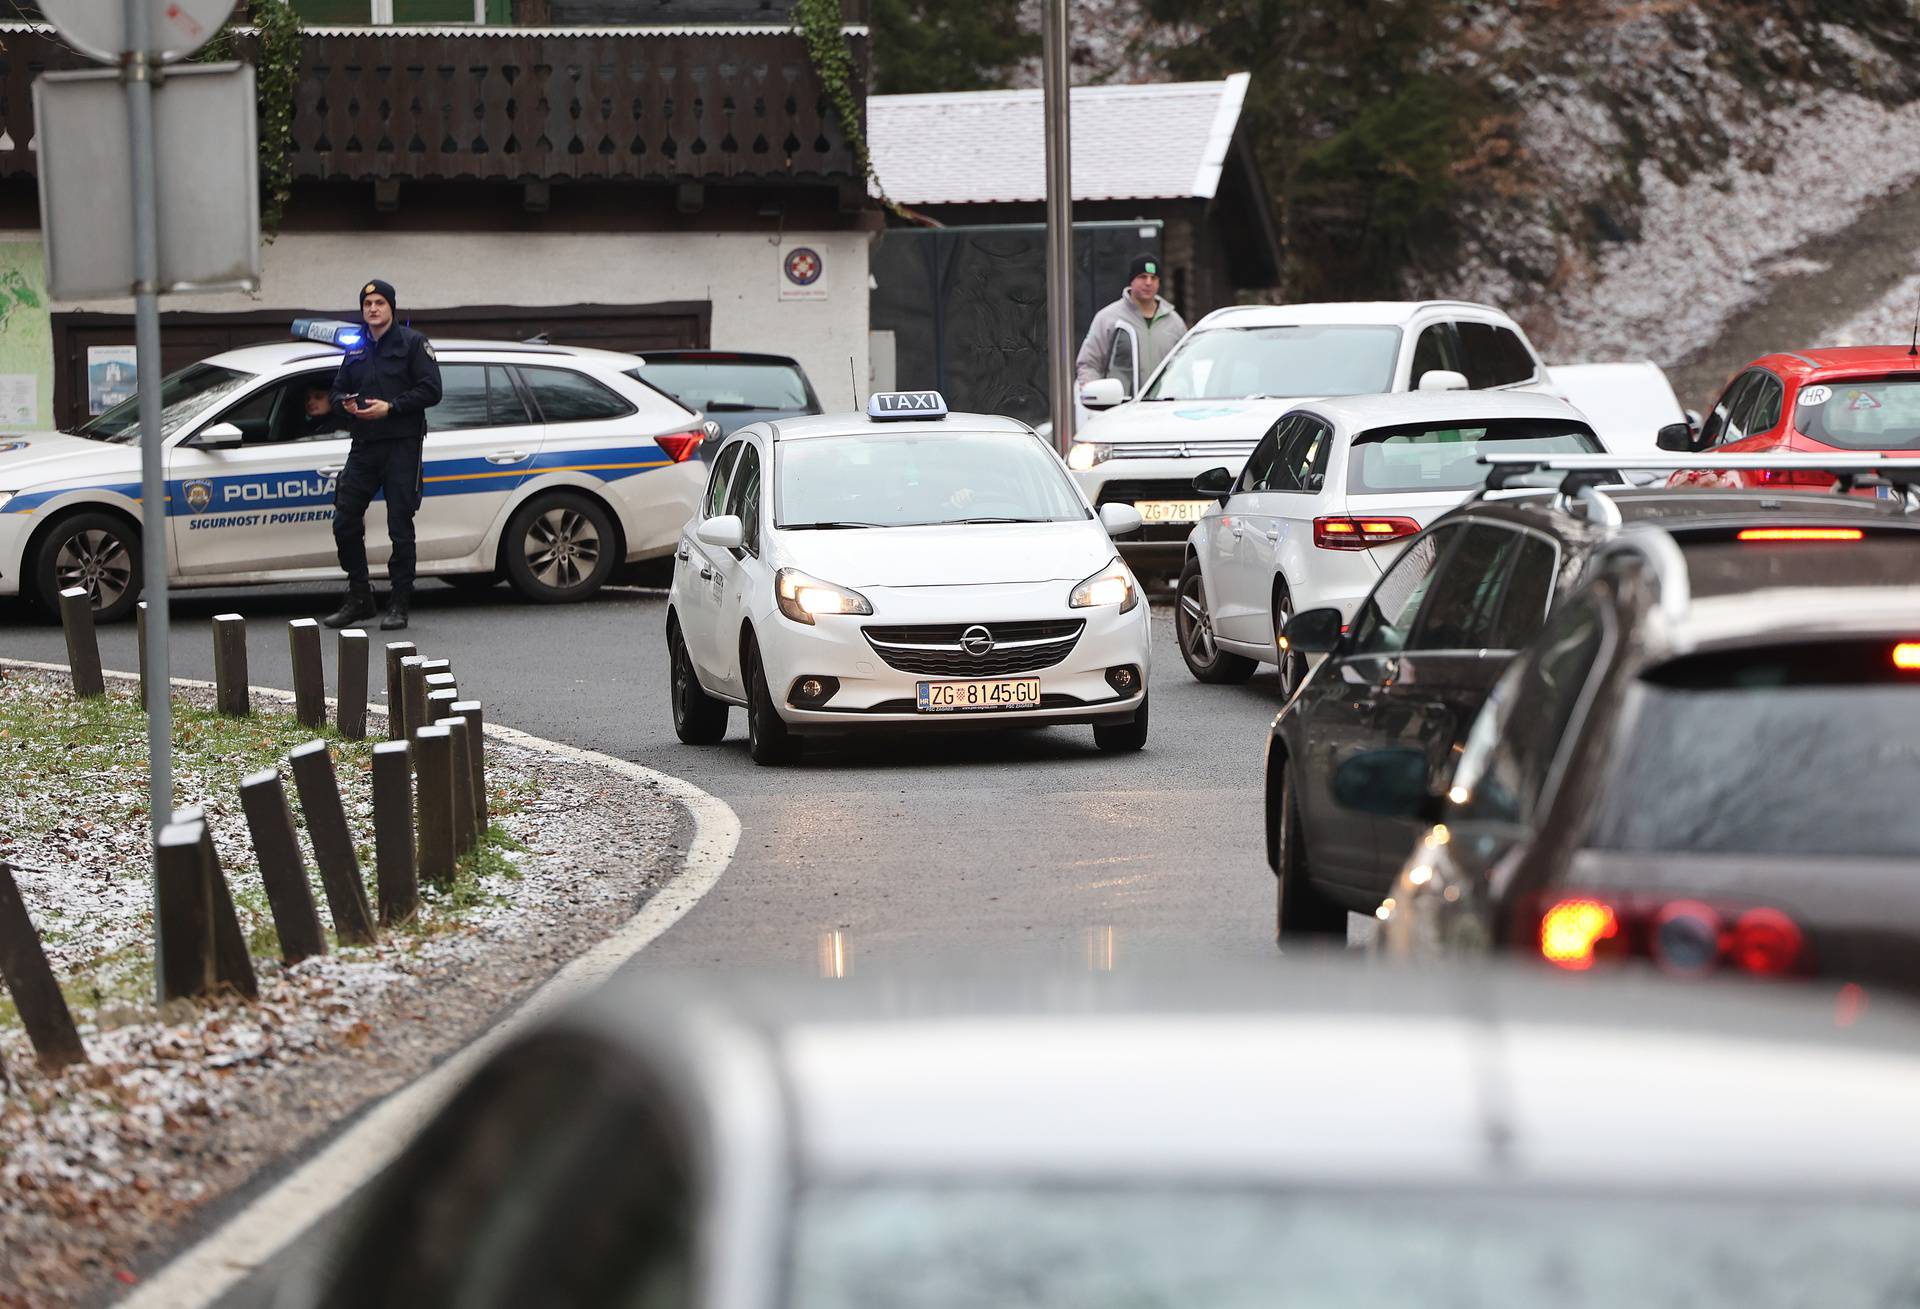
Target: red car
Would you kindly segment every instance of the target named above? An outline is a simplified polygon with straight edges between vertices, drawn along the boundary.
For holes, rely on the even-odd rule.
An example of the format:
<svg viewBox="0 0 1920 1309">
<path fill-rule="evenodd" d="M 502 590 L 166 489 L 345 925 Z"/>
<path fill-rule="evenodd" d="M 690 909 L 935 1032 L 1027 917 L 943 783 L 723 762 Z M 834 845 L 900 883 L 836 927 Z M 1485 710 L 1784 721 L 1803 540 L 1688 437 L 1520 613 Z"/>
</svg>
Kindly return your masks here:
<svg viewBox="0 0 1920 1309">
<path fill-rule="evenodd" d="M 1661 449 L 1680 452 L 1851 454 L 1885 454 L 1894 458 L 1920 458 L 1920 354 L 1901 346 L 1815 348 L 1802 353 L 1775 353 L 1753 360 L 1732 379 L 1696 435 L 1680 423 L 1661 429 L 1657 439 Z M 1833 477 L 1819 472 L 1779 470 L 1674 473 L 1669 484 L 1719 487 L 1832 486 Z"/>
</svg>

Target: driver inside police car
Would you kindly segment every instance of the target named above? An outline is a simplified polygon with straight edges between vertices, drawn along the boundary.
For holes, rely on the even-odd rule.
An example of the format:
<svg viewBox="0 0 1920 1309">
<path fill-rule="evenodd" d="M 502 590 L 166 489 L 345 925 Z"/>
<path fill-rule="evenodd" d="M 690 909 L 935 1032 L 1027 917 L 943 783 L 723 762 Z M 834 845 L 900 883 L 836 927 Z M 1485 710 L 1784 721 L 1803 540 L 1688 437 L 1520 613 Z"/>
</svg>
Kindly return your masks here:
<svg viewBox="0 0 1920 1309">
<path fill-rule="evenodd" d="M 360 294 L 361 318 L 369 332 L 366 341 L 345 354 L 328 395 L 334 409 L 350 418 L 351 444 L 346 464 L 336 483 L 333 528 L 340 565 L 347 575 L 348 591 L 339 608 L 321 621 L 329 627 L 342 627 L 371 618 L 377 611 L 371 589 L 364 531 L 365 512 L 376 493 L 384 495 L 391 549 L 388 565 L 390 592 L 380 629 L 395 630 L 407 627 L 416 556 L 414 521 L 423 494 L 423 455 L 427 410 L 441 401 L 442 383 L 434 350 L 424 335 L 395 322 L 397 295 L 392 284 L 375 277 L 364 284 Z"/>
</svg>

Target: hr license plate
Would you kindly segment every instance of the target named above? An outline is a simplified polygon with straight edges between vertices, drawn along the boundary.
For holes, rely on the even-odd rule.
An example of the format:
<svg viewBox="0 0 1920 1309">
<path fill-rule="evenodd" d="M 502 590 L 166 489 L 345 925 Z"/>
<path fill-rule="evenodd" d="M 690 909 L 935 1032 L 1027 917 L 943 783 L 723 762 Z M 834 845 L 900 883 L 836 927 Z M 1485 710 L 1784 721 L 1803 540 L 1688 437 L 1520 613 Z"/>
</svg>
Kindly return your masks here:
<svg viewBox="0 0 1920 1309">
<path fill-rule="evenodd" d="M 1206 500 L 1182 500 L 1178 501 L 1138 501 L 1135 506 L 1145 523 L 1196 522 L 1200 520 L 1211 502 Z"/>
<path fill-rule="evenodd" d="M 1041 700 L 1040 680 L 1035 678 L 929 682 L 917 682 L 917 709 L 921 712 L 947 712 L 971 710 L 1001 710 L 1038 708 Z"/>
</svg>

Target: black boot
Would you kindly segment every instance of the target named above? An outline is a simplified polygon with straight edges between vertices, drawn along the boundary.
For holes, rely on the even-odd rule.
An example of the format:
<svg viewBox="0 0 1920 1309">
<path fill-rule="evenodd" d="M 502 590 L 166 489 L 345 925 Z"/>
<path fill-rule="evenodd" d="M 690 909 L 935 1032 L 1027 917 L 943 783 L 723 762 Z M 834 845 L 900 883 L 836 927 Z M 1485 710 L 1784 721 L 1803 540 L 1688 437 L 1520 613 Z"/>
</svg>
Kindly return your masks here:
<svg viewBox="0 0 1920 1309">
<path fill-rule="evenodd" d="M 321 620 L 326 627 L 339 628 L 371 618 L 378 612 L 371 592 L 367 590 L 350 589 L 338 609 Z"/>
<path fill-rule="evenodd" d="M 387 607 L 380 620 L 380 628 L 387 631 L 404 629 L 408 626 L 409 616 L 410 593 L 400 590 L 395 590 L 390 595 Z"/>
</svg>

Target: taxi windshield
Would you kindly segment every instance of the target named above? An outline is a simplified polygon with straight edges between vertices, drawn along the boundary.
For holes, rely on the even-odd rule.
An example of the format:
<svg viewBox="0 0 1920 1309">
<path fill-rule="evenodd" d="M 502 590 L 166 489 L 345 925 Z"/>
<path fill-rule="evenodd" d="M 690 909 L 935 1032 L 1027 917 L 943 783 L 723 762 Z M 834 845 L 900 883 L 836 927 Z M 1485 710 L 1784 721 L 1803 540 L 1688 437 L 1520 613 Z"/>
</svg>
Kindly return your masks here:
<svg viewBox="0 0 1920 1309">
<path fill-rule="evenodd" d="M 1401 330 L 1389 325 L 1283 325 L 1239 328 L 1216 328 L 1188 333 L 1142 396 L 1145 401 L 1314 397 L 1379 393 L 1391 390 Z"/>
<path fill-rule="evenodd" d="M 255 375 L 228 368 L 198 362 L 167 376 L 161 383 L 161 435 L 168 436 L 225 397 L 254 379 Z M 138 400 L 137 396 L 122 401 L 75 429 L 74 434 L 90 439 L 119 444 L 137 444 L 140 439 Z"/>
<path fill-rule="evenodd" d="M 1133 1186 L 924 1185 L 873 1183 L 816 1188 L 802 1196 L 794 1237 L 787 1309 L 855 1309 L 875 1303 L 874 1288 L 890 1288 L 884 1303 L 916 1309 L 997 1309 L 1014 1304 L 1058 1309 L 1265 1309 L 1277 1303 L 1331 1309 L 1469 1305 L 1484 1309 L 1617 1309 L 1696 1309 L 1700 1306 L 1908 1305 L 1920 1270 L 1920 1213 L 1911 1204 L 1827 1196 L 1810 1199 L 1748 1194 L 1622 1194 L 1515 1188 L 1511 1191 Z"/>
<path fill-rule="evenodd" d="M 1055 522 L 1087 519 L 1088 512 L 1058 461 L 1032 433 L 947 431 L 900 433 L 884 431 L 777 442 L 776 526 L 788 530 L 846 527 L 896 527 L 991 522 Z"/>
<path fill-rule="evenodd" d="M 1349 456 L 1348 490 L 1349 494 L 1468 490 L 1484 484 L 1488 469 L 1478 461 L 1483 453 L 1570 454 L 1604 453 L 1603 448 L 1591 430 L 1577 421 L 1556 419 L 1500 419 L 1465 425 L 1460 422 L 1413 424 L 1371 430 L 1356 435 Z"/>
<path fill-rule="evenodd" d="M 1803 387 L 1796 404 L 1796 427 L 1808 437 L 1836 448 L 1867 451 L 1920 449 L 1920 376 L 1878 380 L 1859 380 Z"/>
</svg>

